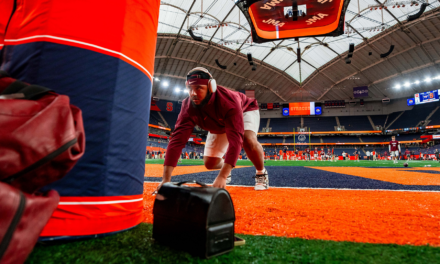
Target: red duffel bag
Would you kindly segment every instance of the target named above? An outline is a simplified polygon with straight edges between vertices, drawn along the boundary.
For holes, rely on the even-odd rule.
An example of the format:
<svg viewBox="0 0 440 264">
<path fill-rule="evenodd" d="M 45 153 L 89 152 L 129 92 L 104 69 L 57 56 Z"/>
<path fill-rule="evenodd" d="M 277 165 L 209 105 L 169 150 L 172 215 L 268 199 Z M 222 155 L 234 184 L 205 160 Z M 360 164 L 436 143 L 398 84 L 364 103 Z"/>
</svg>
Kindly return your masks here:
<svg viewBox="0 0 440 264">
<path fill-rule="evenodd" d="M 33 193 L 42 187 L 63 177 L 76 163 L 83 154 L 85 149 L 85 138 L 81 110 L 74 105 L 70 105 L 68 96 L 58 94 L 44 87 L 27 84 L 9 77 L 6 73 L 0 71 L 0 180 L 13 186 L 27 193 Z"/>
<path fill-rule="evenodd" d="M 31 252 L 38 239 L 39 235 L 51 216 L 58 204 L 60 198 L 57 192 L 53 190 L 44 195 L 35 195 L 25 194 L 16 188 L 0 182 L 0 264 L 10 264 L 23 263 Z"/>
</svg>

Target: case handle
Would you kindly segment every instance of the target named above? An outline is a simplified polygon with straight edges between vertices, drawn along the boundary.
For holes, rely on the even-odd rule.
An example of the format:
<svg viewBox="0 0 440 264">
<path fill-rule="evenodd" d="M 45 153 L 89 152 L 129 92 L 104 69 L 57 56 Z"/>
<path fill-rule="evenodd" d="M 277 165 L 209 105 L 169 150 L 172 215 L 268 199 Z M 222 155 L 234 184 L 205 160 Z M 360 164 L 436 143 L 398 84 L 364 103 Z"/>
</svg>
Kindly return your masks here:
<svg viewBox="0 0 440 264">
<path fill-rule="evenodd" d="M 183 181 L 176 184 L 177 186 L 181 186 L 183 184 L 189 183 L 193 183 L 198 184 L 203 187 L 208 187 L 205 183 L 199 182 L 195 180 L 192 180 L 188 181 Z"/>
</svg>

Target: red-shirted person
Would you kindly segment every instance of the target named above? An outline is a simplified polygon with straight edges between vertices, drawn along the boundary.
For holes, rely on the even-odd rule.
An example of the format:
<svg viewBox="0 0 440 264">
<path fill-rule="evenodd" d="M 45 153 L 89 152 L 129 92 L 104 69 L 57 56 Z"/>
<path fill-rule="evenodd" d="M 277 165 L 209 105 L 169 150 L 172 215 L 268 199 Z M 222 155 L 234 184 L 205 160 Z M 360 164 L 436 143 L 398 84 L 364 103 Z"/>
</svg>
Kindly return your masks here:
<svg viewBox="0 0 440 264">
<path fill-rule="evenodd" d="M 355 158 L 355 163 L 356 161 L 359 162 L 359 155 L 360 151 L 355 147 L 355 150 L 353 154 L 354 154 Z"/>
<path fill-rule="evenodd" d="M 332 159 L 332 163 L 334 161 L 335 163 L 338 159 L 338 157 L 336 157 L 334 149 L 334 147 L 332 147 L 331 151 Z"/>
<path fill-rule="evenodd" d="M 408 148 L 406 148 L 405 153 L 405 155 L 408 161 L 411 160 L 411 154 Z"/>
<path fill-rule="evenodd" d="M 398 160 L 397 160 L 400 155 L 401 150 L 400 145 L 400 144 L 397 140 L 396 142 L 395 136 L 392 136 L 392 141 L 389 142 L 389 151 L 392 158 L 393 159 L 393 163 L 398 163 Z"/>
<path fill-rule="evenodd" d="M 318 153 L 318 149 L 319 148 L 315 147 L 314 152 L 314 158 L 317 163 L 318 159 L 318 155 L 319 151 Z"/>
<path fill-rule="evenodd" d="M 306 162 L 308 160 L 310 160 L 310 148 L 308 147 L 306 147 L 305 152 L 305 158 Z"/>
<path fill-rule="evenodd" d="M 208 70 L 202 67 L 197 67 L 190 71 L 187 76 L 186 87 L 190 96 L 183 100 L 181 110 L 177 120 L 173 134 L 167 148 L 167 155 L 165 159 L 162 183 L 158 187 L 166 182 L 170 182 L 172 173 L 177 164 L 178 154 L 187 142 L 196 125 L 205 130 L 209 131 L 206 141 L 203 158 L 205 167 L 210 170 L 215 169 L 221 169 L 213 183 L 213 187 L 224 188 L 230 180 L 232 170 L 235 166 L 241 150 L 243 146 L 248 157 L 256 168 L 255 185 L 255 190 L 265 190 L 269 188 L 268 172 L 264 167 L 263 149 L 257 139 L 260 119 L 257 101 L 247 97 L 242 93 L 231 91 L 223 87 L 216 85 L 216 81 Z"/>
</svg>

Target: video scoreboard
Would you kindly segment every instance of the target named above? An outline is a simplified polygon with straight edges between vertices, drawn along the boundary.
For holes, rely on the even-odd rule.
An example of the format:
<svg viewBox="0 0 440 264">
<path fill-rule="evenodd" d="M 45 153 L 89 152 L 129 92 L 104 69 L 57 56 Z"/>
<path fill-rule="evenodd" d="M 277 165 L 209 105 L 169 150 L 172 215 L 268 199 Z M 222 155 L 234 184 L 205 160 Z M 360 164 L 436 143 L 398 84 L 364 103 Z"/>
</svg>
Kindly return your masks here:
<svg viewBox="0 0 440 264">
<path fill-rule="evenodd" d="M 431 102 L 435 102 L 439 101 L 439 90 L 432 90 L 434 91 L 430 91 L 422 93 L 418 93 L 414 95 L 415 103 L 416 105 L 421 104 L 429 103 Z"/>
<path fill-rule="evenodd" d="M 315 106 L 315 102 L 295 102 L 293 103 L 285 104 L 286 107 L 283 106 L 283 116 L 300 116 L 317 115 L 321 115 L 322 113 L 322 108 L 319 106 Z"/>
</svg>

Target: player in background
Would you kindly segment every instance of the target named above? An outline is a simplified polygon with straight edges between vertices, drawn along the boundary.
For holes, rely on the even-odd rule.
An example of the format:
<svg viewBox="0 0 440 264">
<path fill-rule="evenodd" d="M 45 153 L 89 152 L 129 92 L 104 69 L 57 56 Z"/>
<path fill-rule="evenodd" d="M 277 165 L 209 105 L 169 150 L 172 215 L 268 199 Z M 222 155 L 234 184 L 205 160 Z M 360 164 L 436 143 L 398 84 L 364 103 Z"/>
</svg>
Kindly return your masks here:
<svg viewBox="0 0 440 264">
<path fill-rule="evenodd" d="M 320 152 L 321 160 L 321 161 L 325 161 L 325 152 L 324 147 L 322 147 Z"/>
<path fill-rule="evenodd" d="M 435 153 L 436 160 L 440 162 L 440 154 L 438 148 L 437 150 L 436 148 Z"/>
<path fill-rule="evenodd" d="M 393 163 L 398 163 L 398 161 L 397 160 L 400 155 L 401 149 L 400 144 L 397 140 L 396 142 L 395 136 L 392 136 L 392 140 L 389 143 L 389 151 L 393 160 Z"/>
<path fill-rule="evenodd" d="M 405 155 L 407 159 L 407 161 L 411 160 L 411 154 L 408 148 L 406 148 L 405 153 Z"/>
<path fill-rule="evenodd" d="M 315 147 L 314 154 L 314 158 L 317 163 L 318 160 L 318 149 L 319 148 Z"/>
<path fill-rule="evenodd" d="M 295 150 L 295 160 L 298 161 L 299 159 L 299 150 L 297 147 Z"/>
<path fill-rule="evenodd" d="M 355 146 L 355 150 L 353 154 L 355 155 L 355 161 L 359 162 L 359 151 Z"/>
<path fill-rule="evenodd" d="M 310 149 L 311 148 L 307 147 L 305 153 L 306 151 L 306 161 L 309 161 L 311 158 L 310 153 Z"/>
<path fill-rule="evenodd" d="M 330 148 L 328 148 L 326 158 L 329 162 L 330 161 L 332 156 L 332 152 Z"/>
<path fill-rule="evenodd" d="M 376 161 L 376 152 L 374 148 L 373 151 L 372 150 L 371 154 L 373 158 L 373 161 Z"/>
<path fill-rule="evenodd" d="M 338 158 L 336 156 L 334 149 L 334 148 L 333 146 L 331 151 L 332 157 L 332 162 L 336 162 Z"/>
</svg>

